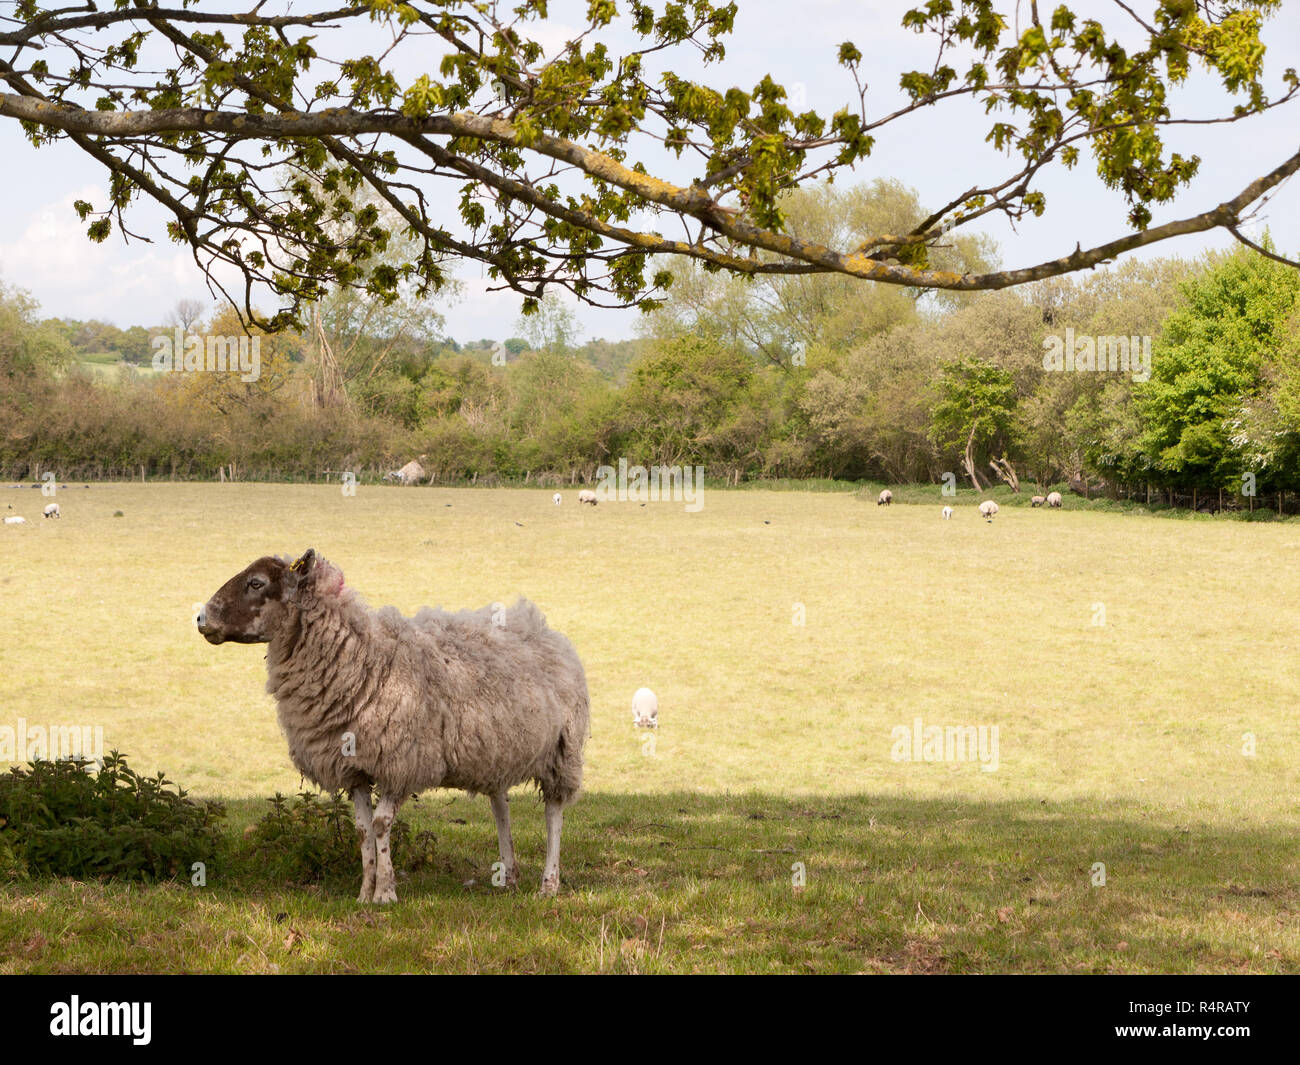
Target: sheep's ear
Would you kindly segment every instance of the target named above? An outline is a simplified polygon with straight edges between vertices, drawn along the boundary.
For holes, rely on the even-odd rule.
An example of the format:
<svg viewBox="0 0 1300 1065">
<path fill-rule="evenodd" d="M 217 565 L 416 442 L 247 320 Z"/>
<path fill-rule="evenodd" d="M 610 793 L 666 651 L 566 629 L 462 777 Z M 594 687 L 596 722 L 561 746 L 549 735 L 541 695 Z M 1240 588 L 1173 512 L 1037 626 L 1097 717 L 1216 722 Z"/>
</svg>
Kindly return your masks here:
<svg viewBox="0 0 1300 1065">
<path fill-rule="evenodd" d="M 308 548 L 306 552 L 289 566 L 289 571 L 297 577 L 299 586 L 309 584 L 314 576 L 315 565 L 317 556 L 314 549 Z"/>
</svg>

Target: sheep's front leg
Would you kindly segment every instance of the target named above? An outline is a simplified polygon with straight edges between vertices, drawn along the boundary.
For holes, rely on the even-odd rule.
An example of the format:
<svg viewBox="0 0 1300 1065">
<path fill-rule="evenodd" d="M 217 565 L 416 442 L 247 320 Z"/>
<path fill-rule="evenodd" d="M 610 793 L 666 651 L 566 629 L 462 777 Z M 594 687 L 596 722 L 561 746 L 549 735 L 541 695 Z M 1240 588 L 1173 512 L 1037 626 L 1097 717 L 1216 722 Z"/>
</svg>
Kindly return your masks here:
<svg viewBox="0 0 1300 1065">
<path fill-rule="evenodd" d="M 395 878 L 390 849 L 390 835 L 392 826 L 402 799 L 383 794 L 376 805 L 373 822 L 376 858 L 376 869 L 373 901 L 377 903 L 397 902 L 395 887 Z"/>
<path fill-rule="evenodd" d="M 373 813 L 370 785 L 356 786 L 351 793 L 354 805 L 354 817 L 360 841 L 363 873 L 363 881 L 358 901 L 364 903 L 373 901 L 376 873 L 376 846 L 373 825 Z"/>
<path fill-rule="evenodd" d="M 490 802 L 496 824 L 499 843 L 500 858 L 504 866 L 505 876 L 505 888 L 516 888 L 518 883 L 517 868 L 513 848 L 507 792 L 503 790 L 490 796 Z"/>
<path fill-rule="evenodd" d="M 545 804 L 545 815 L 547 835 L 547 852 L 540 893 L 544 896 L 553 896 L 557 894 L 559 886 L 559 859 L 561 832 L 563 816 L 563 803 L 548 799 Z"/>
</svg>

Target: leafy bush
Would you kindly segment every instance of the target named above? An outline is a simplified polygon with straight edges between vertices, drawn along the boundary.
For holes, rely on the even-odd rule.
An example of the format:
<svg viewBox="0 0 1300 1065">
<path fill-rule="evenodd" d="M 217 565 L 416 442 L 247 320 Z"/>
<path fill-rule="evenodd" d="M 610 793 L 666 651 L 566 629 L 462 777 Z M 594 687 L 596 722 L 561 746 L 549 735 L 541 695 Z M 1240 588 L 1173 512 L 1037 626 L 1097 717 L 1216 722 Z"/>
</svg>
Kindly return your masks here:
<svg viewBox="0 0 1300 1065">
<path fill-rule="evenodd" d="M 220 803 L 194 801 L 160 772 L 153 777 L 139 775 L 128 766 L 125 756 L 114 750 L 97 771 L 88 771 L 86 760 L 36 761 L 12 769 L 0 779 L 0 875 L 11 878 L 43 875 L 156 881 L 187 871 L 194 860 L 209 863 L 219 854 L 223 839 L 219 824 L 226 812 Z"/>
<path fill-rule="evenodd" d="M 359 878 L 361 869 L 360 850 L 351 804 L 342 793 L 326 794 L 303 791 L 292 799 L 278 793 L 268 801 L 273 808 L 244 835 L 250 850 L 247 856 L 259 875 L 290 883 L 308 883 Z M 428 864 L 436 837 L 426 830 L 413 834 L 405 821 L 397 819 L 392 826 L 390 842 L 394 865 L 409 870 Z"/>
</svg>

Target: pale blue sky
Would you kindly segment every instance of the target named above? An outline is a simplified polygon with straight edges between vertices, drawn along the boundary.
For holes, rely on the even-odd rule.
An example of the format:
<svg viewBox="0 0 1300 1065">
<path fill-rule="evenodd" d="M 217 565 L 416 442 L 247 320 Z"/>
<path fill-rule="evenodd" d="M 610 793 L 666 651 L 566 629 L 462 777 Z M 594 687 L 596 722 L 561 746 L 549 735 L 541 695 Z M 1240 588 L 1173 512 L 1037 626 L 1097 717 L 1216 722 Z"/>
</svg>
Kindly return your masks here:
<svg viewBox="0 0 1300 1065">
<path fill-rule="evenodd" d="M 158 323 L 179 297 L 207 298 L 206 286 L 188 254 L 162 237 L 162 213 L 147 205 L 134 211 L 132 225 L 155 242 L 124 244 L 118 235 L 99 246 L 87 241 L 70 205 L 79 198 L 102 204 L 106 182 L 94 163 L 69 144 L 33 150 L 12 121 L 0 124 L 3 192 L 0 201 L 0 278 L 29 290 L 42 302 L 42 314 L 108 320 L 120 325 Z M 712 85 L 751 88 L 767 72 L 797 95 L 795 102 L 828 115 L 852 101 L 854 90 L 848 74 L 834 62 L 839 42 L 852 39 L 864 53 L 863 71 L 872 113 L 884 112 L 896 104 L 898 75 L 904 70 L 933 64 L 933 40 L 900 28 L 901 15 L 912 3 L 859 3 L 846 0 L 743 0 L 726 61 L 705 74 Z M 840 182 L 893 177 L 917 189 L 927 207 L 946 202 L 969 186 L 1010 172 L 1008 161 L 982 142 L 990 120 L 963 103 L 915 116 L 883 130 L 873 156 Z M 1300 137 L 1300 104 L 1232 125 L 1182 127 L 1167 134 L 1173 147 L 1203 156 L 1201 173 L 1174 204 L 1156 211 L 1156 223 L 1201 211 L 1230 196 L 1296 151 Z M 1022 223 L 1015 232 L 1001 220 L 988 218 L 985 230 L 997 240 L 1004 267 L 1030 265 L 1127 232 L 1123 199 L 1103 188 L 1086 161 L 1072 173 L 1057 169 L 1038 184 L 1049 197 L 1045 217 Z M 513 335 L 520 299 L 511 293 L 489 293 L 478 267 L 463 268 L 464 297 L 442 308 L 450 335 L 462 340 Z M 1292 3 L 1268 25 L 1272 86 L 1285 65 L 1300 65 L 1300 6 Z M 1281 249 L 1300 249 L 1300 184 L 1282 189 L 1266 211 L 1266 222 Z M 634 334 L 638 312 L 577 310 L 586 337 L 624 338 Z M 1175 94 L 1176 108 L 1189 117 L 1223 113 L 1222 99 L 1211 80 L 1200 76 Z M 552 3 L 553 23 L 535 36 L 550 47 L 568 38 L 582 4 Z M 1162 243 L 1145 253 L 1190 255 L 1231 242 L 1226 236 L 1212 233 Z M 1109 0 L 1089 0 L 1071 6 L 1118 28 L 1127 17 Z M 412 78 L 429 58 L 412 50 L 397 69 L 399 78 Z M 670 180 L 687 176 L 676 164 L 648 154 L 644 157 Z M 349 41 L 369 52 L 381 46 L 373 29 L 366 40 L 352 32 Z M 1014 20 L 1015 0 L 1006 0 L 1001 9 Z M 675 70 L 696 75 L 678 55 Z"/>
</svg>

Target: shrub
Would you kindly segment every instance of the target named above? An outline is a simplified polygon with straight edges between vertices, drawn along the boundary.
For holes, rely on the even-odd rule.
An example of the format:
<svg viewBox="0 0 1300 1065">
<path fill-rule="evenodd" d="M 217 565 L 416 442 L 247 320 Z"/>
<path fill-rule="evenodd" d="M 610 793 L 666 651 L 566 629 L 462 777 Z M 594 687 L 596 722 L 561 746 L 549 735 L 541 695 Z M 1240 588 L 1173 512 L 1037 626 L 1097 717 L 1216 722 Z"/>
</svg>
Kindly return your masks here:
<svg viewBox="0 0 1300 1065">
<path fill-rule="evenodd" d="M 273 809 L 245 833 L 249 863 L 259 876 L 290 883 L 304 884 L 329 880 L 346 881 L 359 877 L 361 869 L 360 851 L 351 804 L 343 793 L 325 794 L 303 791 L 292 799 L 278 793 L 268 801 Z M 399 819 L 393 823 L 390 837 L 394 863 L 410 870 L 429 863 L 435 836 L 426 830 L 413 835 L 406 821 Z"/>
<path fill-rule="evenodd" d="M 139 775 L 129 767 L 125 756 L 114 750 L 93 773 L 85 760 L 34 761 L 0 776 L 0 874 L 9 878 L 41 875 L 155 881 L 187 871 L 193 861 L 211 862 L 219 855 L 223 839 L 219 825 L 226 812 L 220 803 L 194 801 L 160 772 L 152 777 Z"/>
</svg>

